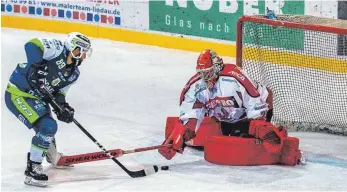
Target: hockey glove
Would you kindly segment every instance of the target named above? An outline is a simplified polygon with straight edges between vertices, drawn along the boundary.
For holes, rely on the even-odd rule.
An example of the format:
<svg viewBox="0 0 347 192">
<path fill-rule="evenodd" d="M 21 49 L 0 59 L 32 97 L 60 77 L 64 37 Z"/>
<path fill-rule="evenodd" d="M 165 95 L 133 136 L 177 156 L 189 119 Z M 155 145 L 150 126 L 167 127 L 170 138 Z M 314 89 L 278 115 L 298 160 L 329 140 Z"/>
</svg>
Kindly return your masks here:
<svg viewBox="0 0 347 192">
<path fill-rule="evenodd" d="M 47 75 L 48 75 L 48 68 L 46 64 L 40 63 L 42 64 L 33 64 L 32 68 L 33 68 L 31 73 L 29 77 L 30 84 L 35 88 L 39 90 L 40 89 L 40 85 L 45 84 Z"/>
<path fill-rule="evenodd" d="M 285 128 L 281 126 L 278 128 L 270 123 L 263 120 L 252 120 L 250 123 L 249 130 L 249 134 L 255 137 L 262 140 L 263 145 L 268 151 L 273 152 L 280 152 L 282 149 L 284 141 L 288 136 L 286 128 Z"/>
<path fill-rule="evenodd" d="M 74 114 L 75 110 L 67 103 L 63 103 L 61 104 L 60 105 L 60 106 L 62 110 L 60 110 L 56 108 L 52 111 L 57 115 L 58 120 L 62 121 L 66 123 L 70 123 L 72 122 L 74 118 Z"/>
<path fill-rule="evenodd" d="M 28 80 L 31 87 L 38 95 L 43 101 L 48 102 L 50 101 L 50 98 L 46 95 L 46 91 L 42 89 L 41 85 L 45 85 L 47 82 L 46 78 L 48 74 L 48 68 L 46 64 L 40 63 L 38 64 L 33 64 L 32 67 L 31 73 L 29 73 L 29 75 Z"/>
<path fill-rule="evenodd" d="M 176 152 L 183 153 L 183 151 L 186 146 L 185 142 L 195 137 L 195 131 L 189 130 L 191 129 L 187 129 L 180 123 L 176 123 L 172 132 L 168 137 L 163 143 L 163 145 L 168 144 L 173 144 L 173 146 L 169 148 L 163 148 L 158 150 L 159 153 L 167 159 L 169 160 L 173 158 L 175 156 Z"/>
</svg>

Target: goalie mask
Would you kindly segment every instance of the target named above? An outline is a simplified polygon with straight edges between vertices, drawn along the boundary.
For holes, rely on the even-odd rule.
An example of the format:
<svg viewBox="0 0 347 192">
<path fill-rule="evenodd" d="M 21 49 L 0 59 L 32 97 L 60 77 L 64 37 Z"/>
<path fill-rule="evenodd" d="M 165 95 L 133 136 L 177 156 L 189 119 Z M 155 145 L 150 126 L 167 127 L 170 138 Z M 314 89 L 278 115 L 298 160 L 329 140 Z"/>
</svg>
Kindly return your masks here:
<svg viewBox="0 0 347 192">
<path fill-rule="evenodd" d="M 218 76 L 218 74 L 222 71 L 223 67 L 223 62 L 222 58 L 217 55 L 213 50 L 207 49 L 208 50 L 204 50 L 199 56 L 197 62 L 196 71 L 205 82 L 209 82 L 212 78 Z"/>
</svg>

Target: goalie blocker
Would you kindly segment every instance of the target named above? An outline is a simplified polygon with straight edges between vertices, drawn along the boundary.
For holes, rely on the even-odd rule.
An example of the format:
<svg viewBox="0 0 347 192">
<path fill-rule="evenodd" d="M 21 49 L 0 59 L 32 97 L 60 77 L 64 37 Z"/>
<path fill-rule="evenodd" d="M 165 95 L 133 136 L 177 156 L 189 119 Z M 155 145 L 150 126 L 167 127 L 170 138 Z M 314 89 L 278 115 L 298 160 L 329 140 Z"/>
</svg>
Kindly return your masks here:
<svg viewBox="0 0 347 192">
<path fill-rule="evenodd" d="M 299 148 L 299 139 L 294 137 L 288 137 L 287 134 L 286 129 L 281 127 L 278 128 L 268 122 L 260 120 L 252 120 L 248 125 L 247 133 L 243 133 L 241 132 L 239 137 L 233 136 L 225 136 L 230 134 L 226 131 L 221 129 L 221 123 L 215 121 L 213 118 L 205 117 L 196 134 L 196 137 L 186 142 L 188 146 L 204 146 L 204 157 L 206 161 L 217 164 L 224 165 L 244 166 L 247 165 L 260 165 L 281 164 L 294 166 L 300 162 L 301 154 Z M 176 123 L 180 123 L 178 117 L 168 117 L 166 122 L 165 137 L 166 138 L 171 134 L 175 127 Z M 235 124 L 229 124 L 229 126 L 238 126 Z M 227 126 L 227 130 L 233 130 L 233 129 Z"/>
</svg>

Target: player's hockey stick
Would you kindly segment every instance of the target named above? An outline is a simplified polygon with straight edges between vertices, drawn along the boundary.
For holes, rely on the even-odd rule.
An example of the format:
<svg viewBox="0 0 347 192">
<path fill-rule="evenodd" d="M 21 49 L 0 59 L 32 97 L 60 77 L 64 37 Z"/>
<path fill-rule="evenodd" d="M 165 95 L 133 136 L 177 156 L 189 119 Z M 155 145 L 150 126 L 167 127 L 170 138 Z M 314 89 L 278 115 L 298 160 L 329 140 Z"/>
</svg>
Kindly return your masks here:
<svg viewBox="0 0 347 192">
<path fill-rule="evenodd" d="M 57 163 L 57 166 L 69 165 L 83 163 L 97 161 L 104 160 L 110 158 L 103 152 L 94 152 L 92 153 L 88 153 L 75 155 L 67 156 L 61 156 Z M 173 144 L 169 144 L 165 145 L 160 145 L 148 147 L 140 148 L 129 150 L 125 150 L 119 149 L 109 150 L 110 154 L 115 157 L 117 158 L 125 154 L 129 154 L 134 153 L 141 152 L 158 149 L 163 148 L 171 147 L 172 145 Z"/>
<path fill-rule="evenodd" d="M 102 150 L 103 150 L 104 153 L 124 170 L 127 174 L 133 178 L 139 177 L 143 177 L 157 172 L 158 170 L 158 168 L 155 164 L 153 167 L 137 171 L 131 171 L 129 170 L 121 163 L 107 150 L 85 129 L 84 128 L 76 119 L 73 119 L 73 121 L 81 130 L 84 133 Z M 60 105 L 56 102 L 54 97 L 43 84 L 39 87 L 44 90 L 45 90 L 46 94 L 49 96 L 52 101 L 52 104 L 56 106 L 60 111 L 64 111 L 63 110 Z"/>
</svg>

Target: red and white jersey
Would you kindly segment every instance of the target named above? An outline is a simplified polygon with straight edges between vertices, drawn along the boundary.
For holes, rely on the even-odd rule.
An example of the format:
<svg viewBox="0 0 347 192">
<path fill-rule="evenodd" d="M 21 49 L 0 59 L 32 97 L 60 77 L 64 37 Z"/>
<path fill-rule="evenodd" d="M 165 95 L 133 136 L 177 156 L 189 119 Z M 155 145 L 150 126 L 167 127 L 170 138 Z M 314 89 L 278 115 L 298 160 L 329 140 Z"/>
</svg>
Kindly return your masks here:
<svg viewBox="0 0 347 192">
<path fill-rule="evenodd" d="M 194 75 L 188 82 L 181 93 L 180 102 L 180 119 L 185 125 L 190 118 L 197 119 L 197 124 L 194 130 L 197 130 L 205 115 L 206 116 L 214 117 L 221 121 L 233 123 L 245 118 L 252 119 L 256 119 L 264 117 L 269 108 L 266 102 L 269 93 L 266 87 L 256 82 L 254 82 L 239 68 L 235 65 L 231 64 L 224 64 L 224 68 L 220 73 L 219 77 L 212 88 L 208 89 L 205 81 L 201 80 L 198 74 Z"/>
</svg>

